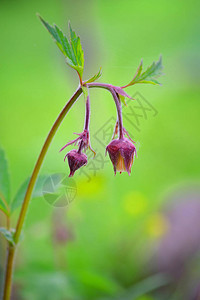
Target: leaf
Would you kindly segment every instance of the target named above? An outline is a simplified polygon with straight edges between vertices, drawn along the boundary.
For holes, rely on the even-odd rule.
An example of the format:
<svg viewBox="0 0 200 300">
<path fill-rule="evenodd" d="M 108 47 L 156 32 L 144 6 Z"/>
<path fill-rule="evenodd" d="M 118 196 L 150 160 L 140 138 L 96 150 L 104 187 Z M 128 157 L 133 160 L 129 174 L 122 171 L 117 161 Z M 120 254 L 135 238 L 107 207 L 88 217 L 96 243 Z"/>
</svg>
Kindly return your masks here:
<svg viewBox="0 0 200 300">
<path fill-rule="evenodd" d="M 9 242 L 14 246 L 15 244 L 13 236 L 15 231 L 14 230 L 12 231 L 7 230 L 6 228 L 0 227 L 0 233 L 2 233 L 2 234 L 8 242 Z"/>
<path fill-rule="evenodd" d="M 21 186 L 17 192 L 11 204 L 11 213 L 16 209 L 22 205 L 25 195 L 30 179 L 31 178 L 27 178 Z M 32 198 L 35 198 L 43 196 L 42 188 L 45 181 L 49 176 L 50 175 L 42 175 L 38 177 L 35 187 L 32 194 Z"/>
<path fill-rule="evenodd" d="M 133 100 L 133 98 L 126 93 L 121 87 L 113 86 L 115 87 L 113 87 L 116 92 L 120 95 L 125 97 L 129 97 L 128 98 Z"/>
<path fill-rule="evenodd" d="M 70 24 L 69 22 L 70 40 L 66 37 L 58 26 L 54 24 L 53 26 L 49 25 L 39 14 L 38 16 L 45 27 L 49 32 L 53 38 L 59 48 L 66 58 L 67 64 L 78 72 L 80 78 L 82 78 L 84 66 L 84 55 L 81 44 L 80 39 L 72 29 Z"/>
<path fill-rule="evenodd" d="M 0 199 L 0 210 L 3 211 L 7 216 L 9 214 L 8 210 L 3 201 L 3 200 Z"/>
<path fill-rule="evenodd" d="M 153 275 L 142 280 L 135 284 L 133 287 L 126 289 L 127 290 L 120 295 L 122 296 L 120 296 L 112 299 L 115 300 L 122 300 L 120 299 L 127 300 L 140 299 L 140 297 L 141 297 L 156 290 L 169 284 L 170 284 L 171 280 L 169 276 L 165 274 L 159 273 L 155 275 Z"/>
<path fill-rule="evenodd" d="M 102 73 L 102 69 L 100 68 L 99 72 L 92 77 L 88 80 L 84 83 L 90 83 L 95 81 L 101 77 Z"/>
<path fill-rule="evenodd" d="M 121 101 L 126 107 L 127 105 L 125 96 L 123 96 L 119 94 L 118 94 Z"/>
<path fill-rule="evenodd" d="M 85 101 L 86 101 L 89 94 L 88 88 L 84 86 L 82 86 L 82 89 Z"/>
<path fill-rule="evenodd" d="M 147 69 L 146 71 L 142 72 L 143 67 L 143 63 L 142 59 L 141 62 L 134 77 L 131 81 L 127 86 L 129 86 L 133 85 L 137 83 L 144 83 L 157 84 L 161 84 L 155 79 L 159 77 L 164 73 L 161 72 L 163 68 L 162 63 L 162 57 L 161 55 L 159 59 L 157 62 L 153 62 Z"/>
<path fill-rule="evenodd" d="M 10 177 L 8 167 L 8 163 L 5 154 L 4 150 L 1 147 L 0 150 L 0 209 L 4 211 L 5 212 L 7 211 L 6 204 L 10 202 Z"/>
<path fill-rule="evenodd" d="M 132 81 L 131 82 L 137 81 L 139 78 L 143 68 L 143 60 L 141 60 L 140 64 L 134 77 Z"/>
</svg>

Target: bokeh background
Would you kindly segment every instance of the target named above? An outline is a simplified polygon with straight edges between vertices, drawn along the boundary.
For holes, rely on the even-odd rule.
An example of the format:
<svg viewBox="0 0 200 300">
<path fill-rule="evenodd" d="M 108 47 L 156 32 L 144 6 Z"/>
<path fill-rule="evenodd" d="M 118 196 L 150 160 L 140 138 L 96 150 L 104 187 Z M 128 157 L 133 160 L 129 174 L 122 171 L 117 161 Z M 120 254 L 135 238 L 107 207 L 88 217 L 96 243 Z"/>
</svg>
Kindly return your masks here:
<svg viewBox="0 0 200 300">
<path fill-rule="evenodd" d="M 80 35 L 85 54 L 85 79 L 97 72 L 101 65 L 103 73 L 100 81 L 120 85 L 126 84 L 133 76 L 142 57 L 146 67 L 162 53 L 165 76 L 161 78 L 162 86 L 137 85 L 126 90 L 138 100 L 131 102 L 123 110 L 125 126 L 136 143 L 138 152 L 130 178 L 127 173 L 114 177 L 112 166 L 108 158 L 104 157 L 106 144 L 110 141 L 116 113 L 114 104 L 108 92 L 97 89 L 91 91 L 91 104 L 92 112 L 90 130 L 92 147 L 98 152 L 98 159 L 92 160 L 83 170 L 76 173 L 73 183 L 76 187 L 76 197 L 67 207 L 55 208 L 43 198 L 32 199 L 24 230 L 24 236 L 19 247 L 16 259 L 12 299 L 40 300 L 45 299 L 84 300 L 88 299 L 109 300 L 123 299 L 158 300 L 172 299 L 176 300 L 200 299 L 200 223 L 200 205 L 199 174 L 200 164 L 199 117 L 200 105 L 199 98 L 200 86 L 199 1 L 141 0 L 94 1 L 50 0 L 46 1 L 0 0 L 1 45 L 0 50 L 0 145 L 5 151 L 9 162 L 13 197 L 21 184 L 30 174 L 46 136 L 59 112 L 78 86 L 77 74 L 65 64 L 64 58 L 36 16 L 37 11 L 50 23 L 54 22 L 66 32 L 68 20 Z M 73 138 L 73 132 L 81 132 L 84 122 L 84 99 L 80 98 L 62 124 L 51 146 L 42 169 L 41 174 L 69 173 L 67 163 L 63 163 L 64 153 L 57 152 L 67 141 Z M 0 236 L 0 291 L 2 289 L 6 252 L 5 241 Z M 13 216 L 12 226 L 15 226 L 19 210 Z M 0 226 L 5 224 L 4 216 L 0 213 Z"/>
</svg>

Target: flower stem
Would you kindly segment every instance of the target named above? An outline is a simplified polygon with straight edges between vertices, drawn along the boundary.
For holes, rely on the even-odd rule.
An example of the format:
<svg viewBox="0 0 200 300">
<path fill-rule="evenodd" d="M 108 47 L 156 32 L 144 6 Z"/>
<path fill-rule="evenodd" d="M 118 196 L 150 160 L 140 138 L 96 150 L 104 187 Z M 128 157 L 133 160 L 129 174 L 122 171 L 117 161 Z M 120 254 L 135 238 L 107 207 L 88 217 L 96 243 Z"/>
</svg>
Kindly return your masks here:
<svg viewBox="0 0 200 300">
<path fill-rule="evenodd" d="M 122 117 L 121 104 L 117 94 L 114 89 L 111 89 L 111 92 L 113 96 L 117 109 L 118 115 L 119 133 L 119 138 L 122 139 L 123 139 L 124 135 L 123 134 L 123 124 Z"/>
<path fill-rule="evenodd" d="M 90 114 L 90 105 L 89 94 L 89 90 L 88 93 L 86 101 L 86 106 L 85 121 L 85 125 L 84 129 L 88 131 L 89 129 Z"/>
<path fill-rule="evenodd" d="M 89 134 L 89 129 L 90 113 L 90 105 L 89 92 L 89 88 L 88 90 L 88 94 L 86 99 L 85 112 L 85 120 L 84 131 L 86 131 L 86 134 L 90 135 Z M 81 141 L 77 152 L 80 154 L 83 148 L 84 148 L 84 143 L 82 139 Z"/>
<path fill-rule="evenodd" d="M 12 246 L 9 242 L 8 248 L 7 261 L 6 270 L 6 274 L 4 286 L 4 293 L 3 300 L 10 300 L 11 292 L 12 280 L 13 264 L 14 262 L 15 246 Z"/>
<path fill-rule="evenodd" d="M 51 129 L 47 137 L 39 156 L 32 174 L 26 193 L 22 206 L 18 220 L 14 237 L 15 247 L 9 245 L 8 250 L 7 263 L 5 280 L 4 289 L 4 300 L 9 300 L 10 298 L 11 292 L 12 274 L 14 258 L 16 246 L 18 243 L 26 215 L 28 207 L 31 197 L 38 175 L 46 154 L 56 132 L 61 123 L 68 112 L 72 106 L 81 94 L 82 93 L 82 89 L 80 86 L 67 103 L 59 115 Z"/>
<path fill-rule="evenodd" d="M 10 300 L 11 292 L 12 276 L 14 259 L 16 247 L 18 243 L 27 212 L 28 207 L 35 184 L 41 167 L 47 152 L 52 141 L 60 125 L 68 112 L 83 91 L 81 85 L 67 103 L 57 118 L 49 133 L 43 146 L 35 166 L 31 177 L 29 183 L 25 196 L 21 209 L 16 228 L 14 236 L 14 241 L 15 245 L 14 246 L 9 243 L 7 259 L 6 273 L 5 278 L 4 289 L 4 293 L 3 300 Z M 120 130 L 120 136 L 123 136 L 123 130 L 122 123 L 120 102 L 115 91 L 113 86 L 108 84 L 95 83 L 91 83 L 86 85 L 89 89 L 90 88 L 94 87 L 107 89 L 111 92 L 114 98 L 116 104 L 118 115 L 119 124 Z M 89 127 L 89 119 L 90 109 L 89 100 L 86 103 L 86 116 L 88 116 L 85 123 L 85 128 Z M 85 86 L 84 82 L 83 85 Z"/>
<path fill-rule="evenodd" d="M 116 105 L 118 116 L 119 132 L 119 138 L 122 139 L 124 135 L 123 134 L 123 124 L 122 119 L 121 104 L 118 97 L 114 86 L 110 84 L 98 83 L 90 83 L 86 85 L 91 88 L 96 87 L 97 87 L 106 89 L 110 91 L 114 99 Z"/>
</svg>

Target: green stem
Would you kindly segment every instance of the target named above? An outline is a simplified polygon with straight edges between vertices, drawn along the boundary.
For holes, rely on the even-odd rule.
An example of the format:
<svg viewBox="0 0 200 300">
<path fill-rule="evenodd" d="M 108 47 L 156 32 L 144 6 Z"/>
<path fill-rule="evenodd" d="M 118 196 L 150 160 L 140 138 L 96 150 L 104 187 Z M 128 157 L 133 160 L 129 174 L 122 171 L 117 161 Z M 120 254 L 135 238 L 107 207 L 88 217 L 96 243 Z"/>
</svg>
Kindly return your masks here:
<svg viewBox="0 0 200 300">
<path fill-rule="evenodd" d="M 46 154 L 53 138 L 55 135 L 58 128 L 66 115 L 74 103 L 82 93 L 82 88 L 80 87 L 75 93 L 65 106 L 59 115 L 51 129 L 47 137 L 39 156 L 32 174 L 26 193 L 21 210 L 15 232 L 14 239 L 14 240 L 17 245 L 20 235 L 26 214 L 26 213 L 33 189 L 38 175 L 43 162 Z"/>
<path fill-rule="evenodd" d="M 14 261 L 15 247 L 13 246 L 9 243 L 8 246 L 7 262 L 6 269 L 6 274 L 4 286 L 4 293 L 3 300 L 10 300 L 11 292 L 12 281 L 12 277 Z"/>
<path fill-rule="evenodd" d="M 80 86 L 67 103 L 59 115 L 51 129 L 47 137 L 39 156 L 32 174 L 26 193 L 22 206 L 18 220 L 14 236 L 15 246 L 18 242 L 24 222 L 28 207 L 31 197 L 38 175 L 46 154 L 53 138 L 55 135 L 58 128 L 66 115 L 72 106 L 81 94 L 82 93 L 82 89 Z M 4 300 L 9 300 L 10 298 L 11 292 L 12 274 L 14 258 L 16 246 L 14 247 L 9 244 L 8 250 L 7 263 L 5 280 L 4 289 Z"/>
</svg>

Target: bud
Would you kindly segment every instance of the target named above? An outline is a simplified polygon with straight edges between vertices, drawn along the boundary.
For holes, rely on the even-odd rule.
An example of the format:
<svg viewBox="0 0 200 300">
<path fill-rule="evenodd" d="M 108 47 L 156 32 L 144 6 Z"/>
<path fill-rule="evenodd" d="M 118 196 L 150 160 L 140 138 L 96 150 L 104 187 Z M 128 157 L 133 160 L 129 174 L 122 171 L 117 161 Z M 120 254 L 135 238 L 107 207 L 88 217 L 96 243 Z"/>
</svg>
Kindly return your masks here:
<svg viewBox="0 0 200 300">
<path fill-rule="evenodd" d="M 70 170 L 69 178 L 70 177 L 72 177 L 77 169 L 78 169 L 83 166 L 87 164 L 87 156 L 83 153 L 78 153 L 78 151 L 76 150 L 71 150 L 71 151 L 67 153 L 66 157 L 68 158 L 68 162 Z"/>
<path fill-rule="evenodd" d="M 109 156 L 113 164 L 115 175 L 117 171 L 121 173 L 124 172 L 128 172 L 129 176 L 130 175 L 131 169 L 132 163 L 133 165 L 134 154 L 136 153 L 136 149 L 132 142 L 127 139 L 128 138 L 124 138 L 122 139 L 118 139 L 111 141 L 111 142 L 106 148 L 106 153 L 108 150 Z"/>
</svg>

